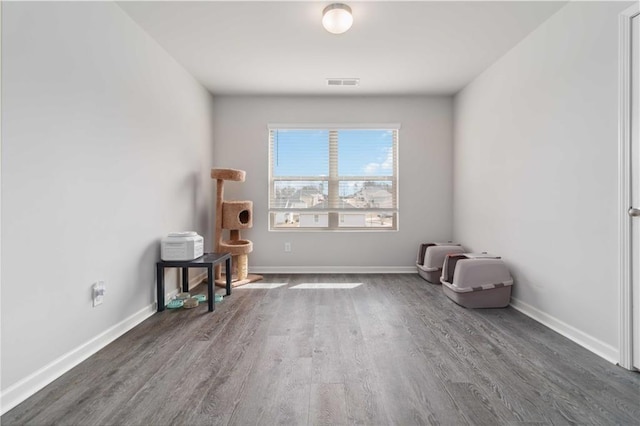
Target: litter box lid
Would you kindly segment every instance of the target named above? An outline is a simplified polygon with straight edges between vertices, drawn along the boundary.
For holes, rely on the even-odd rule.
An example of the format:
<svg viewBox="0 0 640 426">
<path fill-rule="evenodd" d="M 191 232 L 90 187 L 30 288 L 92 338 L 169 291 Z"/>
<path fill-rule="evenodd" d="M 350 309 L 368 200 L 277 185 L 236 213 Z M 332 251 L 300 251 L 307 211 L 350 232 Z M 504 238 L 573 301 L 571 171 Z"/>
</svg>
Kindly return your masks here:
<svg viewBox="0 0 640 426">
<path fill-rule="evenodd" d="M 501 259 L 501 257 L 486 253 L 487 252 L 484 252 L 480 253 L 465 253 L 465 256 L 470 259 Z"/>
<path fill-rule="evenodd" d="M 423 270 L 428 271 L 437 271 L 442 269 L 443 263 L 447 254 L 457 254 L 464 253 L 464 249 L 459 245 L 454 245 L 450 244 L 448 245 L 439 245 L 428 247 L 425 254 Z"/>
<path fill-rule="evenodd" d="M 513 284 L 513 280 L 505 264 L 501 259 L 491 258 L 477 258 L 473 259 L 462 259 L 456 265 L 452 282 L 452 290 L 471 291 L 476 288 L 482 287 L 482 289 L 489 288 L 494 288 L 497 286 L 507 286 Z"/>
</svg>

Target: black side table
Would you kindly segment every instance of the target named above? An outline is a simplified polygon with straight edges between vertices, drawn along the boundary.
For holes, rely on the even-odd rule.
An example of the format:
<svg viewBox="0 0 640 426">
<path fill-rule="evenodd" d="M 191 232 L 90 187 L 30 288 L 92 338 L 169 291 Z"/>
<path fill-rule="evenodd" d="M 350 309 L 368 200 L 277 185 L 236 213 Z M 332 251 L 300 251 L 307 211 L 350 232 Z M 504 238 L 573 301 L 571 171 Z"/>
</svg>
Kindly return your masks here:
<svg viewBox="0 0 640 426">
<path fill-rule="evenodd" d="M 165 307 L 165 298 L 164 269 L 169 267 L 178 268 L 182 268 L 182 287 L 183 292 L 188 292 L 188 268 L 207 268 L 208 272 L 208 310 L 211 312 L 215 310 L 215 306 L 214 293 L 213 289 L 215 284 L 214 282 L 213 267 L 218 264 L 225 262 L 226 283 L 226 296 L 231 295 L 231 253 L 207 253 L 200 257 L 193 260 L 183 261 L 164 261 L 162 260 L 157 262 L 157 312 L 164 311 Z"/>
</svg>

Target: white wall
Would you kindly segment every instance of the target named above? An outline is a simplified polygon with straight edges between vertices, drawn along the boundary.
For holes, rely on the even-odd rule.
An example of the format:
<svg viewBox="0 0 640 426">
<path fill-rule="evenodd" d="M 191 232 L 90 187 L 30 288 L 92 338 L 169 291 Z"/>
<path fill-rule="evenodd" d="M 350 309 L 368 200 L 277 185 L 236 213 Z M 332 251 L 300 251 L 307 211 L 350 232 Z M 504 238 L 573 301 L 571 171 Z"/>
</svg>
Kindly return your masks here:
<svg viewBox="0 0 640 426">
<path fill-rule="evenodd" d="M 612 361 L 617 361 L 618 293 L 617 268 L 617 90 L 618 16 L 630 3 L 572 2 L 552 17 L 457 95 L 455 99 L 454 174 L 454 236 L 474 251 L 487 251 L 504 256 L 515 277 L 515 306 Z"/>
<path fill-rule="evenodd" d="M 450 239 L 452 231 L 452 98 L 448 97 L 215 97 L 214 102 L 214 142 L 215 166 L 247 170 L 246 183 L 228 182 L 225 187 L 225 199 L 248 199 L 254 202 L 254 227 L 241 234 L 254 242 L 254 250 L 249 259 L 250 270 L 269 271 L 274 267 L 281 271 L 327 271 L 381 268 L 388 270 L 402 270 L 414 266 L 419 242 Z M 400 216 L 398 232 L 268 232 L 268 123 L 376 123 L 401 122 L 399 145 L 399 201 Z M 292 253 L 284 253 L 284 242 L 291 242 Z"/>
<path fill-rule="evenodd" d="M 159 238 L 171 231 L 195 229 L 204 235 L 210 235 L 212 185 L 208 174 L 212 163 L 212 97 L 133 22 L 115 3 L 11 2 L 2 4 L 2 80 L 2 377 L 3 411 L 44 379 L 83 355 L 94 337 L 106 332 L 105 339 L 150 313 L 155 297 L 155 262 L 159 257 Z M 94 308 L 91 304 L 91 284 L 104 279 L 108 287 L 104 305 Z"/>
</svg>

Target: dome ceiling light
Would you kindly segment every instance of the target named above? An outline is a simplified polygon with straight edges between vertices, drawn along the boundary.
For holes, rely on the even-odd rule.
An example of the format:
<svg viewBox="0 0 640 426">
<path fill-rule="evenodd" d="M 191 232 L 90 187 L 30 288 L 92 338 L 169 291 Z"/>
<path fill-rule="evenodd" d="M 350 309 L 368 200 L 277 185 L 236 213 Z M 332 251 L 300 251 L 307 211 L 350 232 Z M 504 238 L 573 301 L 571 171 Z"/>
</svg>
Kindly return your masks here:
<svg viewBox="0 0 640 426">
<path fill-rule="evenodd" d="M 333 3 L 324 8 L 322 23 L 325 29 L 332 34 L 341 34 L 349 30 L 353 23 L 352 9 L 345 4 L 339 3 Z"/>
</svg>

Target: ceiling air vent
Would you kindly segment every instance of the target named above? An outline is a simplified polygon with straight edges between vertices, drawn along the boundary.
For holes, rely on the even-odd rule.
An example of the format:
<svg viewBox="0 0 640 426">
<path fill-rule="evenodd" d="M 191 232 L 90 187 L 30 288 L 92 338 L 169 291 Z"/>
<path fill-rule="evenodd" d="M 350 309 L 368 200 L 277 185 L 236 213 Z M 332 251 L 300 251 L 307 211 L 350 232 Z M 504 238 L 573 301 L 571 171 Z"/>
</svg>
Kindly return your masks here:
<svg viewBox="0 0 640 426">
<path fill-rule="evenodd" d="M 359 78 L 328 78 L 327 81 L 327 85 L 330 86 L 359 86 Z"/>
</svg>

